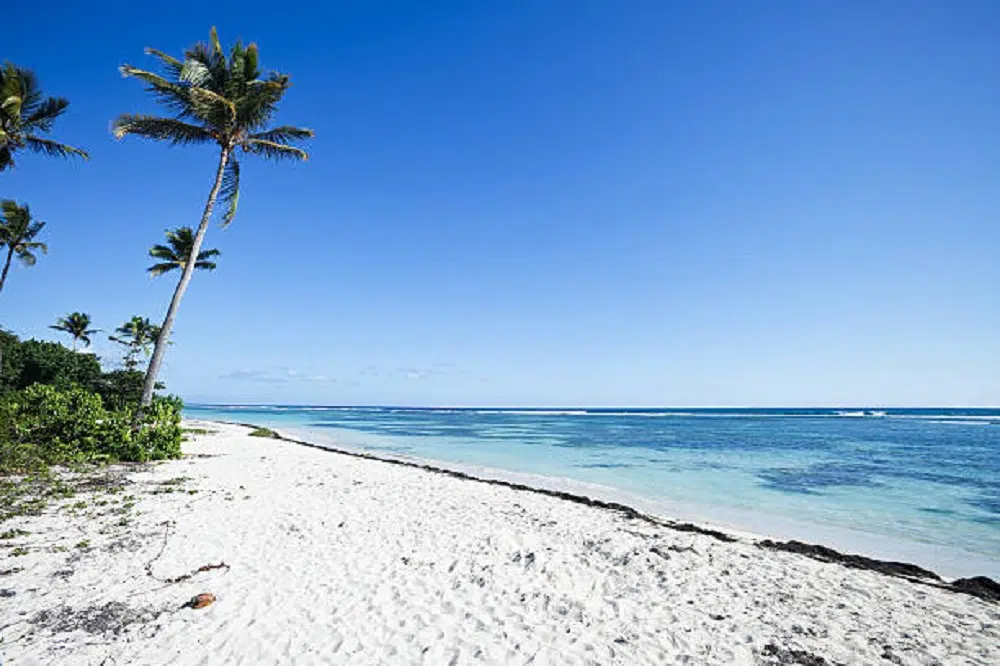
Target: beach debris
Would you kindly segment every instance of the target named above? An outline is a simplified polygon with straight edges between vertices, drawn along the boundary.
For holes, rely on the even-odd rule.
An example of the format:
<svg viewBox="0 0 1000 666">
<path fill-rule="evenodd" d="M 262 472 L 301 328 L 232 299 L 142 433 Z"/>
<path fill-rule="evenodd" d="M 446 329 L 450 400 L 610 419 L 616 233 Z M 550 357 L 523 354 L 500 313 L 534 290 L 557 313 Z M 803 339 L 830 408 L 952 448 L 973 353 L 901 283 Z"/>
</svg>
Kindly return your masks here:
<svg viewBox="0 0 1000 666">
<path fill-rule="evenodd" d="M 11 589 L 4 588 L 0 590 L 0 598 L 7 598 L 12 597 L 16 595 L 16 591 Z"/>
<path fill-rule="evenodd" d="M 735 537 L 715 529 L 706 528 L 690 523 L 678 523 L 671 521 L 664 521 L 662 524 L 670 529 L 677 531 L 700 534 L 711 537 L 719 541 L 726 543 L 733 543 L 739 540 Z"/>
<path fill-rule="evenodd" d="M 1000 584 L 990 578 L 983 576 L 976 576 L 976 577 L 957 579 L 951 583 L 951 588 L 957 591 L 981 598 L 982 599 L 1000 602 Z"/>
<path fill-rule="evenodd" d="M 889 575 L 910 578 L 923 578 L 940 581 L 940 577 L 933 572 L 913 564 L 907 563 L 879 560 L 859 555 L 845 554 L 824 546 L 804 543 L 799 541 L 778 542 L 766 539 L 757 543 L 759 547 L 775 550 L 796 553 L 824 562 L 841 564 L 850 568 L 874 571 Z"/>
<path fill-rule="evenodd" d="M 762 655 L 767 658 L 763 663 L 787 666 L 836 666 L 837 662 L 828 661 L 822 657 L 804 650 L 793 649 L 780 647 L 774 643 L 770 643 L 762 649 Z"/>
<path fill-rule="evenodd" d="M 186 574 L 166 579 L 160 578 L 154 574 L 152 568 L 154 563 L 162 557 L 169 539 L 175 526 L 175 522 L 167 520 L 160 524 L 164 526 L 164 531 L 163 540 L 159 552 L 150 560 L 145 564 L 145 569 L 148 576 L 160 582 L 167 584 L 175 584 L 187 580 L 200 573 L 218 569 L 224 569 L 229 570 L 229 565 L 224 562 L 216 564 L 204 565 Z"/>
<path fill-rule="evenodd" d="M 192 598 L 188 603 L 188 607 L 194 609 L 199 609 L 207 607 L 216 601 L 215 595 L 211 593 L 201 593 Z"/>
<path fill-rule="evenodd" d="M 112 601 L 105 604 L 76 609 L 65 606 L 52 610 L 42 610 L 29 620 L 34 626 L 58 633 L 81 631 L 94 635 L 119 635 L 131 625 L 138 623 L 143 624 L 153 621 L 167 609 L 148 607 L 132 607 L 119 601 Z"/>
<path fill-rule="evenodd" d="M 950 583 L 945 582 L 935 573 L 913 564 L 879 560 L 859 555 L 841 553 L 828 547 L 796 541 L 778 542 L 766 539 L 757 543 L 757 547 L 800 554 L 823 562 L 836 563 L 851 568 L 873 571 L 944 589 L 971 595 L 987 601 L 1000 602 L 1000 583 L 984 576 L 958 579 Z"/>
<path fill-rule="evenodd" d="M 164 579 L 157 579 L 164 583 L 173 584 L 178 583 L 190 579 L 196 574 L 212 570 L 221 569 L 230 569 L 229 565 L 223 562 L 217 564 L 207 565 L 203 565 L 189 573 L 172 578 Z"/>
</svg>

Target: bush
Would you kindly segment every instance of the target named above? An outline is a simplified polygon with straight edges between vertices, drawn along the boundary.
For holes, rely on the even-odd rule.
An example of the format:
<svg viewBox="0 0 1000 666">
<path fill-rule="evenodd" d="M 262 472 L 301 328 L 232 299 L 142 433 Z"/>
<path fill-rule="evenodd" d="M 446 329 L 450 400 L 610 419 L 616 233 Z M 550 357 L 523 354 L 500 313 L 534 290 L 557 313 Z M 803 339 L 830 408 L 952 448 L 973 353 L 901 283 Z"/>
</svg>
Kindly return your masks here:
<svg viewBox="0 0 1000 666">
<path fill-rule="evenodd" d="M 78 386 L 62 389 L 47 385 L 37 384 L 0 398 L 0 471 L 17 472 L 34 471 L 46 465 L 98 460 L 145 461 L 179 457 L 182 437 L 180 425 L 182 403 L 176 398 L 157 397 L 144 414 L 142 426 L 137 432 L 131 429 L 131 409 L 106 410 L 99 395 Z"/>
<path fill-rule="evenodd" d="M 137 444 L 144 457 L 136 458 L 146 460 L 157 460 L 180 457 L 183 434 L 181 426 L 181 418 L 183 403 L 177 396 L 157 397 L 145 411 L 143 417 L 143 427 L 138 434 Z"/>
<path fill-rule="evenodd" d="M 116 410 L 135 408 L 141 397 L 145 374 L 137 370 L 117 370 L 105 373 L 100 377 L 93 387 L 96 392 L 100 395 L 106 408 Z"/>
<path fill-rule="evenodd" d="M 0 337 L 0 353 L 2 353 L 2 367 L 0 367 L 0 395 L 7 392 L 21 390 L 35 384 L 45 384 L 66 389 L 74 384 L 90 388 L 95 387 L 102 375 L 100 364 L 93 354 L 75 352 L 59 344 L 34 340 L 20 341 L 13 334 L 3 333 Z"/>
</svg>

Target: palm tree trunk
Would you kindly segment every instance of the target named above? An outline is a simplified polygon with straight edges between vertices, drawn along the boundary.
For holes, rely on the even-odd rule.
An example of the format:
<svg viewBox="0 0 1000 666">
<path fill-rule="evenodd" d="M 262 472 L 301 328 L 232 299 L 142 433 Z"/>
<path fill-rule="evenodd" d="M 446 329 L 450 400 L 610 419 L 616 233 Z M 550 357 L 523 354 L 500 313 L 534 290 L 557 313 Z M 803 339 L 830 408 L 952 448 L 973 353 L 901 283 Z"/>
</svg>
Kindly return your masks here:
<svg viewBox="0 0 1000 666">
<path fill-rule="evenodd" d="M 156 381 L 179 305 L 187 288 L 195 269 L 195 261 L 188 260 L 175 290 L 155 344 L 154 350 L 146 372 L 141 399 L 133 420 L 133 428 L 137 428 L 141 421 L 143 411 L 151 402 Z M 207 200 L 191 251 L 191 257 L 197 257 L 209 224 L 214 206 L 224 178 L 224 173 L 230 154 L 228 148 L 223 148 L 221 152 L 215 180 Z"/>
<path fill-rule="evenodd" d="M 11 246 L 8 252 L 5 264 L 3 270 L 1 275 L 0 273 L 0 291 L 2 291 L 4 285 L 7 278 L 10 266 L 12 261 L 14 250 L 13 246 Z"/>
</svg>

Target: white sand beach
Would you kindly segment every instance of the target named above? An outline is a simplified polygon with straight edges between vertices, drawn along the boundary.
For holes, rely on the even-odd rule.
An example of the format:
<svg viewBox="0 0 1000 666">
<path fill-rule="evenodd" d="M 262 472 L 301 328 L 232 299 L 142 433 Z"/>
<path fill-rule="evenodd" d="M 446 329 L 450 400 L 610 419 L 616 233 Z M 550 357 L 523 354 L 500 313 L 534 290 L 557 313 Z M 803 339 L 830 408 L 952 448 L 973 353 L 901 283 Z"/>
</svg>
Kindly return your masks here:
<svg viewBox="0 0 1000 666">
<path fill-rule="evenodd" d="M 762 548 L 746 535 L 731 543 L 701 533 L 679 531 L 609 509 L 410 467 L 333 453 L 284 441 L 252 437 L 241 425 L 200 424 L 214 431 L 185 443 L 186 458 L 153 465 L 111 468 L 112 485 L 49 504 L 42 515 L 8 519 L 0 529 L 30 532 L 0 542 L 0 661 L 6 666 L 36 664 L 736 664 L 1000 664 L 1000 604 L 908 580 Z M 216 602 L 195 610 L 184 605 L 198 593 L 213 593 Z"/>
</svg>

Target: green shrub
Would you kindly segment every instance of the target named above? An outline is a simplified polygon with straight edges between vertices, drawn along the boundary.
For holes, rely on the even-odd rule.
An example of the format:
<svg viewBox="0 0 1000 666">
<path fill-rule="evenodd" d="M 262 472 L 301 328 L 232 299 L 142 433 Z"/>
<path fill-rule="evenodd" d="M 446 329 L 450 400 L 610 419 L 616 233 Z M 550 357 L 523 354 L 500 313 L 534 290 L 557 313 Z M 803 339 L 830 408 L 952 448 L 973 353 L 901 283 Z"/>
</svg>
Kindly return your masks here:
<svg viewBox="0 0 1000 666">
<path fill-rule="evenodd" d="M 138 434 L 137 444 L 144 457 L 135 459 L 150 460 L 158 460 L 180 457 L 183 433 L 181 426 L 182 401 L 174 396 L 161 397 L 157 396 L 145 411 L 143 417 L 143 427 Z"/>
<path fill-rule="evenodd" d="M 114 410 L 133 408 L 140 401 L 144 380 L 144 374 L 137 370 L 118 370 L 105 373 L 100 377 L 93 387 L 96 392 L 101 395 L 105 407 Z"/>
<path fill-rule="evenodd" d="M 61 388 L 67 388 L 72 385 L 78 385 L 90 388 L 95 386 L 100 380 L 102 373 L 98 359 L 92 354 L 75 352 L 59 344 L 34 340 L 20 341 L 12 334 L 4 333 L 0 338 L 0 352 L 2 352 L 2 367 L 0 367 L 0 394 L 24 389 L 34 384 L 46 384 Z"/>
<path fill-rule="evenodd" d="M 144 414 L 141 426 L 136 432 L 131 427 L 132 409 L 105 410 L 100 395 L 75 386 L 63 390 L 49 385 L 37 384 L 0 398 L 0 471 L 28 472 L 44 469 L 46 465 L 90 461 L 113 460 L 141 462 L 180 457 L 182 434 L 180 424 L 182 403 L 178 398 L 157 396 Z"/>
<path fill-rule="evenodd" d="M 276 432 L 268 428 L 258 427 L 250 432 L 249 436 L 280 439 L 280 435 Z"/>
</svg>

